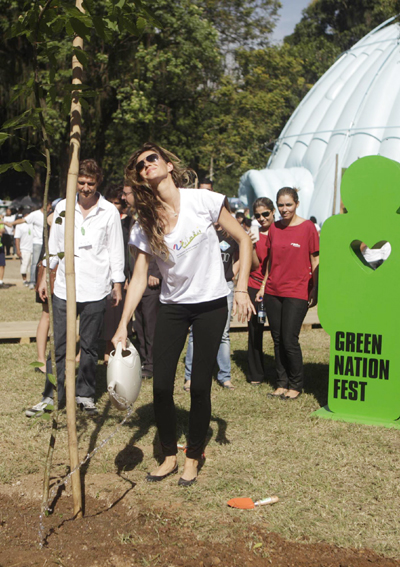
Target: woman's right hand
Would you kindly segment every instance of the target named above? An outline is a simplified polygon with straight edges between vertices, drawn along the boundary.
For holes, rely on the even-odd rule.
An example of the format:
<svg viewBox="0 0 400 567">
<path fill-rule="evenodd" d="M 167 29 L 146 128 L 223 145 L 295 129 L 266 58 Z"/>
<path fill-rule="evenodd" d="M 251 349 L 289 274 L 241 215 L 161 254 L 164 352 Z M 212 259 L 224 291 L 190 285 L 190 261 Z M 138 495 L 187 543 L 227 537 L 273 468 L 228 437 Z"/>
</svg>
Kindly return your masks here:
<svg viewBox="0 0 400 567">
<path fill-rule="evenodd" d="M 123 349 L 125 349 L 128 335 L 127 331 L 127 327 L 124 325 L 120 324 L 118 327 L 116 332 L 112 340 L 115 349 L 116 349 L 119 342 L 123 343 L 122 344 Z"/>
<path fill-rule="evenodd" d="M 261 302 L 263 299 L 265 291 L 263 287 L 261 287 L 259 291 L 257 293 L 255 298 L 255 302 Z"/>
</svg>

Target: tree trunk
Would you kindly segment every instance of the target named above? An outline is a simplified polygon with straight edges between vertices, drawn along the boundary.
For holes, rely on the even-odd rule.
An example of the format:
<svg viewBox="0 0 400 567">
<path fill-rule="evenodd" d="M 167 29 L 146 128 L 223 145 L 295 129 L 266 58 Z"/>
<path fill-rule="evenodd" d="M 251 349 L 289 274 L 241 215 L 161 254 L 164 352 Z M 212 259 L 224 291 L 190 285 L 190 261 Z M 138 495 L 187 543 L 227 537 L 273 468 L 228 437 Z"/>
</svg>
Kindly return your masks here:
<svg viewBox="0 0 400 567">
<path fill-rule="evenodd" d="M 73 94 L 71 106 L 70 157 L 66 193 L 65 242 L 65 259 L 67 302 L 67 337 L 66 360 L 66 384 L 67 420 L 69 443 L 70 465 L 72 470 L 79 464 L 79 460 L 76 427 L 75 378 L 76 334 L 76 296 L 74 262 L 74 224 L 77 180 L 79 171 L 79 164 L 81 140 L 81 105 L 79 101 L 80 91 L 76 90 Z M 71 477 L 75 518 L 83 516 L 80 474 L 79 468 Z M 73 79 L 72 83 L 77 85 L 82 84 L 82 75 L 83 69 L 77 58 L 73 55 L 72 66 Z M 72 43 L 74 47 L 83 48 L 83 39 L 77 36 Z M 76 7 L 83 13 L 82 0 L 76 0 Z"/>
</svg>

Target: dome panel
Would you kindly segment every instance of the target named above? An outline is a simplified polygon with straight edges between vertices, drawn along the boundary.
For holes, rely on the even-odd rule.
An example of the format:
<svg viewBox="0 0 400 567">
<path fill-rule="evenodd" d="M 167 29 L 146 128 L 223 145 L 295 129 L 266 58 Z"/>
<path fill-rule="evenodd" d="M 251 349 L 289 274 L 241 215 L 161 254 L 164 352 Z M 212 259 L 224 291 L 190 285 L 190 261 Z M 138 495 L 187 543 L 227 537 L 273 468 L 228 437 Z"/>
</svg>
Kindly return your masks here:
<svg viewBox="0 0 400 567">
<path fill-rule="evenodd" d="M 304 200 L 302 215 L 314 214 L 321 223 L 334 212 L 338 212 L 340 204 L 339 190 L 341 171 L 359 158 L 368 155 L 382 155 L 400 161 L 400 25 L 391 18 L 366 36 L 341 56 L 313 87 L 296 109 L 281 133 L 264 172 L 274 169 L 278 179 L 283 179 L 285 169 L 299 168 L 309 171 L 313 180 L 313 190 L 307 184 L 307 196 Z M 339 173 L 336 202 L 334 203 L 335 172 Z M 262 186 L 258 185 L 257 196 L 261 196 Z M 246 180 L 251 184 L 251 177 Z M 241 182 L 241 191 L 244 186 Z"/>
</svg>

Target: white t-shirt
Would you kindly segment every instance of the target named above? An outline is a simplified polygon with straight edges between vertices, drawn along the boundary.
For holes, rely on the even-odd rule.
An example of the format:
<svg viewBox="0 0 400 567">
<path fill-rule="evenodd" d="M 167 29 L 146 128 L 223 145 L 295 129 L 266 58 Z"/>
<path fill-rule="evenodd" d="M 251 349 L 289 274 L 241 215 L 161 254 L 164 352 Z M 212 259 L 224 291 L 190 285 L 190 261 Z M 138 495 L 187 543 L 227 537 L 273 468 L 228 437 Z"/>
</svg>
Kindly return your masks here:
<svg viewBox="0 0 400 567">
<path fill-rule="evenodd" d="M 100 195 L 96 205 L 84 219 L 77 200 L 75 205 L 74 234 L 75 259 L 74 257 L 76 301 L 80 303 L 99 301 L 110 293 L 113 282 L 123 283 L 125 279 L 124 270 L 124 247 L 122 230 L 120 218 L 117 208 Z M 65 251 L 65 218 L 60 217 L 62 212 L 66 210 L 66 200 L 64 199 L 57 204 L 54 213 L 54 221 L 51 227 L 49 241 L 50 265 L 53 269 L 58 262 L 58 268 L 54 288 L 54 293 L 58 298 L 66 300 L 66 288 L 65 257 L 59 259 L 58 254 Z M 63 218 L 60 225 L 57 221 L 58 217 Z"/>
<path fill-rule="evenodd" d="M 20 239 L 20 250 L 26 250 L 32 252 L 33 242 L 33 231 L 32 226 L 24 223 L 15 226 L 15 239 Z"/>
<path fill-rule="evenodd" d="M 3 221 L 11 223 L 11 222 L 15 221 L 16 215 L 11 215 L 9 216 L 4 216 Z M 14 233 L 14 227 L 12 227 L 4 226 L 6 234 L 11 235 L 15 234 Z"/>
<path fill-rule="evenodd" d="M 39 209 L 39 210 L 34 211 L 27 215 L 24 219 L 26 223 L 32 225 L 33 240 L 33 244 L 42 245 L 43 241 L 43 234 L 44 216 L 43 212 Z"/>
<path fill-rule="evenodd" d="M 164 239 L 169 252 L 169 258 L 155 257 L 158 266 L 162 276 L 160 299 L 161 303 L 186 304 L 200 303 L 226 297 L 230 292 L 225 279 L 218 238 L 213 224 L 218 220 L 225 196 L 205 189 L 180 189 L 180 212 L 176 226 Z M 137 222 L 132 230 L 129 244 L 135 246 L 142 251 L 152 254 L 147 237 Z"/>
</svg>

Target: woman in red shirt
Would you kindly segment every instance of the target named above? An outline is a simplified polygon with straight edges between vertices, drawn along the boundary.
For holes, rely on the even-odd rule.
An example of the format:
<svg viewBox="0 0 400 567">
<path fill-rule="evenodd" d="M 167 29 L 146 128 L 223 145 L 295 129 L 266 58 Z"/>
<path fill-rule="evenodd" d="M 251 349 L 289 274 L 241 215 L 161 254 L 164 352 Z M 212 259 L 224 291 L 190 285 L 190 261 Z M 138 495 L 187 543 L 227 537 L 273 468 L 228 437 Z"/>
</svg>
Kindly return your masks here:
<svg viewBox="0 0 400 567">
<path fill-rule="evenodd" d="M 297 189 L 285 187 L 277 192 L 277 207 L 282 219 L 272 225 L 267 235 L 268 265 L 263 282 L 255 300 L 260 301 L 265 294 L 265 306 L 274 344 L 276 367 L 278 377 L 276 390 L 270 396 L 288 400 L 297 399 L 303 390 L 303 364 L 299 338 L 300 329 L 308 309 L 317 304 L 317 282 L 319 258 L 319 237 L 313 223 L 298 216 L 297 211 L 299 204 Z"/>
<path fill-rule="evenodd" d="M 262 284 L 266 268 L 268 248 L 267 247 L 267 239 L 268 229 L 274 221 L 274 215 L 275 211 L 273 203 L 269 198 L 262 197 L 257 199 L 253 204 L 253 209 L 254 215 L 259 224 L 259 239 L 255 243 L 255 251 L 259 261 L 259 267 L 250 273 L 248 284 L 248 291 L 251 300 L 256 309 L 255 298 Z M 264 380 L 264 365 L 263 340 L 264 324 L 258 322 L 258 316 L 253 314 L 248 324 L 248 356 L 249 374 L 248 381 L 253 385 L 260 385 Z M 249 234 L 253 240 L 252 233 Z"/>
</svg>

